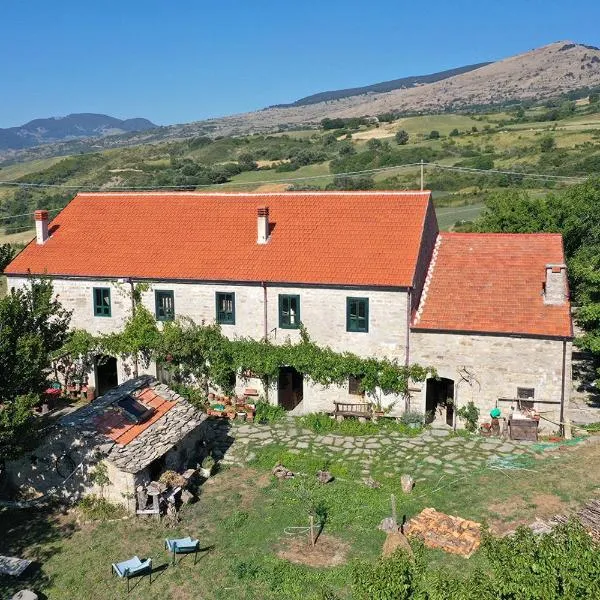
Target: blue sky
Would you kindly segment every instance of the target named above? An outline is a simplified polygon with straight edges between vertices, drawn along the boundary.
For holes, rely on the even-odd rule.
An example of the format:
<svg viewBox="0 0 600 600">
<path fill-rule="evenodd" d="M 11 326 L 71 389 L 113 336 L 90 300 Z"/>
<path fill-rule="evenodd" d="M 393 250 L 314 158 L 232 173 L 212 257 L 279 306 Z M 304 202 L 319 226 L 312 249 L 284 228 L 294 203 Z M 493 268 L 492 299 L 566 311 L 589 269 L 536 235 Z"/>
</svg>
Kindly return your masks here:
<svg viewBox="0 0 600 600">
<path fill-rule="evenodd" d="M 66 0 L 2 0 L 0 10 L 0 127 L 16 126 L 34 118 L 81 112 L 98 112 L 120 117 L 146 117 L 159 124 L 179 123 L 261 108 L 321 91 L 362 85 L 409 75 L 423 74 L 472 63 L 497 59 L 558 40 L 566 39 L 599 46 L 600 1 L 582 0 L 577 3 L 551 0 L 490 1 L 432 0 L 428 2 L 327 0 L 266 1 L 164 0 L 130 0 L 93 2 Z"/>
</svg>

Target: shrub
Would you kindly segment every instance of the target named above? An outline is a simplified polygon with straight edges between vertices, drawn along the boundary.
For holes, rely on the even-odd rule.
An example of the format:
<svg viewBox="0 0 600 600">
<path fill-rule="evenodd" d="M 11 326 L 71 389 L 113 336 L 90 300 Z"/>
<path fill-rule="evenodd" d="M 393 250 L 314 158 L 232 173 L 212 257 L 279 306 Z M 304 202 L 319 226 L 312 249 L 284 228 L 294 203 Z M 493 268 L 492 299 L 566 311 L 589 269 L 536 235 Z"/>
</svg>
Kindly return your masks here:
<svg viewBox="0 0 600 600">
<path fill-rule="evenodd" d="M 415 423 L 421 426 L 423 426 L 425 422 L 425 415 L 421 413 L 417 412 L 410 411 L 406 411 L 401 417 L 400 419 L 403 424 L 409 425 Z"/>
<path fill-rule="evenodd" d="M 123 507 L 115 505 L 102 498 L 92 494 L 84 497 L 78 502 L 77 507 L 86 518 L 92 520 L 103 520 L 122 518 L 126 512 Z"/>
<path fill-rule="evenodd" d="M 479 410 L 471 400 L 465 405 L 461 407 L 457 410 L 457 416 L 465 421 L 465 427 L 468 431 L 473 432 L 477 431 L 480 412 Z"/>
<path fill-rule="evenodd" d="M 395 140 L 398 145 L 405 145 L 409 140 L 409 134 L 404 130 L 399 130 L 395 135 Z"/>
<path fill-rule="evenodd" d="M 440 134 L 439 131 L 435 130 L 433 130 L 429 133 L 428 138 L 429 139 L 438 139 L 440 138 Z"/>
<path fill-rule="evenodd" d="M 280 406 L 271 404 L 261 399 L 256 405 L 256 409 L 255 418 L 256 422 L 264 424 L 267 423 L 269 424 L 274 423 L 280 420 L 284 417 L 286 412 L 284 408 Z"/>
</svg>

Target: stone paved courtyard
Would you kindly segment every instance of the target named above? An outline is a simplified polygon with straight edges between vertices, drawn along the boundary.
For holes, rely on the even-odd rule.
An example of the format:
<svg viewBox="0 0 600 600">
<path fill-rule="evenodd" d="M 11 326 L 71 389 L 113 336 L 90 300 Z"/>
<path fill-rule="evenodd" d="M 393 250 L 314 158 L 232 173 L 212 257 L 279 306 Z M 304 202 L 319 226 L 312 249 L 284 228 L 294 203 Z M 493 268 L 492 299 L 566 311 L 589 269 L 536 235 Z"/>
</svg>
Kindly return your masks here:
<svg viewBox="0 0 600 600">
<path fill-rule="evenodd" d="M 375 435 L 366 436 L 320 435 L 300 427 L 290 419 L 273 425 L 233 424 L 228 433 L 235 440 L 224 452 L 223 462 L 227 464 L 244 464 L 252 461 L 260 449 L 273 445 L 285 447 L 286 451 L 294 454 L 309 453 L 322 457 L 323 461 L 346 463 L 357 467 L 364 478 L 373 474 L 391 476 L 401 473 L 411 473 L 417 481 L 439 473 L 458 476 L 488 467 L 510 468 L 511 463 L 522 466 L 543 452 L 542 445 L 529 442 L 521 442 L 476 436 L 459 436 L 446 429 L 428 429 L 413 437 L 385 430 Z"/>
</svg>

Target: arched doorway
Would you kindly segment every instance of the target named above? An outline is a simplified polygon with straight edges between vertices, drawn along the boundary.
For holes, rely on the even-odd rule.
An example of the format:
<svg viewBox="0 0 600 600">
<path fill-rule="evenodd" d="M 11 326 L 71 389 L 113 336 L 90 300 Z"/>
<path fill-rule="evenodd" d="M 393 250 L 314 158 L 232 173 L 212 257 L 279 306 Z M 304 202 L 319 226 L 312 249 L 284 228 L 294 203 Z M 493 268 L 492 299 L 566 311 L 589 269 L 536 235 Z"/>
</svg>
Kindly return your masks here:
<svg viewBox="0 0 600 600">
<path fill-rule="evenodd" d="M 430 423 L 437 419 L 443 418 L 447 425 L 452 426 L 454 419 L 454 380 L 446 378 L 431 378 L 427 380 L 426 389 L 426 398 L 425 409 L 427 422 Z"/>
<path fill-rule="evenodd" d="M 97 396 L 100 396 L 118 385 L 118 380 L 117 359 L 111 356 L 101 355 L 96 358 L 95 370 L 96 374 L 96 390 Z"/>
</svg>

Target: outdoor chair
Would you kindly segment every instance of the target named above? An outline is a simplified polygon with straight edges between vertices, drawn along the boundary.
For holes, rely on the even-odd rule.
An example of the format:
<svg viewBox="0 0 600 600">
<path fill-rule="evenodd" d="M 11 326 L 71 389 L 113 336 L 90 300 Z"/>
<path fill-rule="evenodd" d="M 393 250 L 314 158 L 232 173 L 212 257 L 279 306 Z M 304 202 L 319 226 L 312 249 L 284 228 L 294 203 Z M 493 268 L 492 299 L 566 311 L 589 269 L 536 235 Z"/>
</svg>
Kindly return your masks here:
<svg viewBox="0 0 600 600">
<path fill-rule="evenodd" d="M 196 564 L 198 549 L 199 551 L 199 540 L 195 539 L 191 539 L 188 535 L 188 537 L 176 539 L 165 539 L 165 547 L 172 555 L 172 563 L 176 565 L 176 554 L 185 554 L 194 553 L 194 564 Z"/>
<path fill-rule="evenodd" d="M 138 576 L 142 576 L 147 573 L 150 575 L 150 585 L 152 582 L 152 559 L 148 558 L 142 562 L 138 556 L 134 556 L 133 558 L 119 563 L 112 563 L 112 575 L 116 574 L 118 577 L 127 579 L 127 590 L 129 594 L 130 588 L 129 579 Z"/>
</svg>

